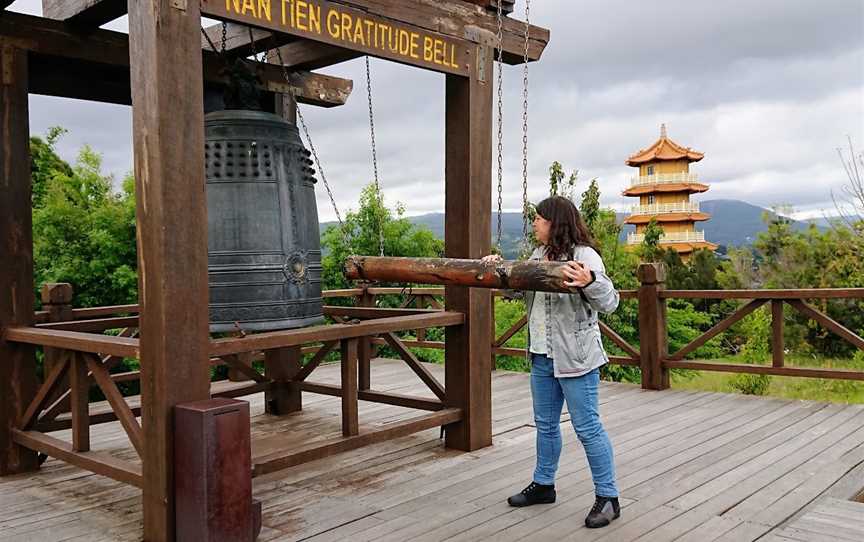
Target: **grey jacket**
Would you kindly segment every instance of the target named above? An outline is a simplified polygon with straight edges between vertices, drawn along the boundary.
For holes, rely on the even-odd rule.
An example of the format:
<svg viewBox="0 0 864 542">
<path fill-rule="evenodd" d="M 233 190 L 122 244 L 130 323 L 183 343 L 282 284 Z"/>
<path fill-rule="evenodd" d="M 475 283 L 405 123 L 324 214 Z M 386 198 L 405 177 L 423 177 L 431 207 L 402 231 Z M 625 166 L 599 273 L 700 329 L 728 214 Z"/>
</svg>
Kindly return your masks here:
<svg viewBox="0 0 864 542">
<path fill-rule="evenodd" d="M 546 321 L 548 357 L 553 360 L 554 373 L 556 377 L 578 377 L 609 362 L 603 346 L 598 321 L 598 313 L 612 313 L 619 305 L 619 295 L 612 282 L 605 272 L 605 267 L 599 254 L 591 247 L 580 246 L 575 249 L 573 260 L 582 262 L 595 272 L 595 280 L 582 289 L 585 299 L 578 293 L 572 294 L 548 292 L 546 298 Z M 535 297 L 535 291 L 524 292 L 527 313 L 530 317 Z M 543 258 L 545 250 L 541 247 L 534 250 L 529 260 L 537 260 Z M 531 340 L 529 330 L 528 345 Z M 530 351 L 528 357 L 530 362 Z"/>
</svg>

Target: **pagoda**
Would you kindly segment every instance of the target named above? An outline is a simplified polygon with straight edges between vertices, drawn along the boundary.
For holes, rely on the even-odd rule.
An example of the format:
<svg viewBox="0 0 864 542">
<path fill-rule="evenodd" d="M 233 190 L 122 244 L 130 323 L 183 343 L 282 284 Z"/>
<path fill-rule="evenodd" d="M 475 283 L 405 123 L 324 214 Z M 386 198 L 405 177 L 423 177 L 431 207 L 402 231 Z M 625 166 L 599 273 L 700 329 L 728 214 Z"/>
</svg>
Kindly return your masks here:
<svg viewBox="0 0 864 542">
<path fill-rule="evenodd" d="M 653 217 L 664 232 L 660 239 L 661 247 L 675 249 L 686 262 L 694 250 L 703 249 L 715 250 L 718 246 L 705 240 L 704 232 L 695 230 L 695 222 L 708 220 L 710 215 L 700 211 L 699 203 L 690 201 L 690 194 L 706 192 L 710 186 L 699 181 L 697 175 L 689 170 L 690 163 L 702 160 L 704 154 L 682 146 L 668 139 L 665 123 L 661 128 L 660 138 L 646 149 L 639 151 L 628 158 L 626 164 L 640 169 L 638 175 L 633 177 L 629 187 L 621 194 L 628 197 L 639 197 L 639 203 L 632 206 L 630 215 L 624 223 L 636 225 L 636 231 L 627 236 L 628 247 L 634 248 L 642 243 L 646 226 Z"/>
</svg>

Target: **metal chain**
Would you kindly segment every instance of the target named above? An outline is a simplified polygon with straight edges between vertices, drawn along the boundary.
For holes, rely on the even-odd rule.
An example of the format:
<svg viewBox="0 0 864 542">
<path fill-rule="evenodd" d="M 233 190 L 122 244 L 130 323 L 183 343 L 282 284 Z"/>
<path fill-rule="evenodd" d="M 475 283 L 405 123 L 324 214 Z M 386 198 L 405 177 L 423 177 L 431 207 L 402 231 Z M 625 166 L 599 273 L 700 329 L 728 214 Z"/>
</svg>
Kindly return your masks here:
<svg viewBox="0 0 864 542">
<path fill-rule="evenodd" d="M 525 31 L 524 54 L 523 81 L 523 167 L 522 175 L 523 177 L 523 235 L 527 240 L 529 228 L 528 222 L 529 214 L 528 191 L 528 104 L 529 82 L 529 61 L 530 27 L 530 0 L 525 0 Z"/>
<path fill-rule="evenodd" d="M 340 231 L 346 248 L 350 249 L 351 245 L 351 240 L 346 229 L 332 191 L 326 177 L 317 152 L 310 136 L 307 125 L 297 102 L 296 97 L 296 93 L 292 84 L 288 69 L 283 60 L 280 49 L 276 47 L 276 53 L 279 65 L 281 66 L 286 83 L 288 84 L 289 92 L 295 105 L 297 118 L 315 163 L 318 172 L 323 182 L 340 226 Z"/>
<path fill-rule="evenodd" d="M 227 23 L 222 21 L 221 26 L 221 52 L 224 56 L 227 46 Z"/>
<path fill-rule="evenodd" d="M 372 91 L 370 62 L 368 54 L 365 58 L 368 105 L 368 111 L 371 141 L 371 147 L 376 197 L 378 199 L 379 211 L 383 211 L 383 196 L 380 189 L 376 147 L 376 145 Z M 384 257 L 384 245 L 383 216 L 378 216 L 379 255 Z"/>
<path fill-rule="evenodd" d="M 501 249 L 502 227 L 502 208 L 503 202 L 502 198 L 503 186 L 503 65 L 503 0 L 498 0 L 497 5 L 497 37 L 498 43 L 497 60 L 498 64 L 497 85 L 497 209 L 498 213 L 497 218 L 497 233 L 495 245 L 500 253 Z"/>
</svg>

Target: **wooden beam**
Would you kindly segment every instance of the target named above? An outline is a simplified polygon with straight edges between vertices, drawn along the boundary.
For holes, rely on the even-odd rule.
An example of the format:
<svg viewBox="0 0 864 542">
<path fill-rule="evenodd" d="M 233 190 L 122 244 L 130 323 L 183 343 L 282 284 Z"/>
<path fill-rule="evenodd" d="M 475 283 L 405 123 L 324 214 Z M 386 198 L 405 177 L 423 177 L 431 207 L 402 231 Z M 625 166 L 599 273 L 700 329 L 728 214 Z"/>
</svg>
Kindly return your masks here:
<svg viewBox="0 0 864 542">
<path fill-rule="evenodd" d="M 864 371 L 841 369 L 829 369 L 794 367 L 777 367 L 762 365 L 708 362 L 695 360 L 691 361 L 674 361 L 668 360 L 663 362 L 664 367 L 671 368 L 750 374 L 759 374 L 779 376 L 802 377 L 845 380 L 864 381 Z"/>
<path fill-rule="evenodd" d="M 493 59 L 491 47 L 477 46 L 473 52 L 472 64 L 484 69 L 471 71 L 470 78 L 447 75 L 446 83 L 445 148 L 445 257 L 478 259 L 490 252 L 491 183 L 492 145 Z M 490 290 L 457 286 L 445 287 L 445 310 L 464 313 L 464 325 L 445 329 L 445 375 L 446 405 L 463 411 L 462 420 L 446 428 L 446 446 L 466 451 L 492 445 L 491 402 L 491 349 L 492 335 L 489 323 L 491 307 Z"/>
<path fill-rule="evenodd" d="M 61 22 L 39 17 L 9 12 L 0 17 L 0 41 L 31 51 L 31 93 L 100 101 L 131 106 L 131 92 L 129 72 L 129 44 L 127 34 L 100 29 L 83 34 L 73 32 Z M 285 79 L 283 69 L 274 65 L 262 65 L 247 61 L 248 66 L 258 72 L 262 90 L 275 93 L 294 91 L 300 103 L 328 107 L 344 105 L 353 88 L 353 81 L 301 71 L 292 74 L 290 84 Z M 203 51 L 203 77 L 206 85 L 219 87 L 224 85 L 223 60 L 215 53 Z"/>
<path fill-rule="evenodd" d="M 386 333 L 382 336 L 387 342 L 409 366 L 421 380 L 440 400 L 445 401 L 447 395 L 445 389 L 431 373 L 422 364 L 419 360 L 394 333 Z"/>
<path fill-rule="evenodd" d="M 240 338 L 224 338 L 211 340 L 211 355 L 218 357 L 228 354 L 258 350 L 267 350 L 280 347 L 300 345 L 315 342 L 324 342 L 379 334 L 391 331 L 402 331 L 425 327 L 457 326 L 463 323 L 465 318 L 461 312 L 445 312 L 377 319 L 353 324 L 342 324 L 318 326 L 300 329 L 261 333 Z"/>
<path fill-rule="evenodd" d="M 472 29 L 480 29 L 497 34 L 497 0 L 466 0 L 462 1 L 418 0 L 337 0 L 329 4 L 342 10 L 379 17 L 386 22 L 396 25 L 411 25 L 420 30 L 427 30 L 458 39 L 473 38 Z M 49 6 L 44 16 L 68 21 L 94 28 L 119 17 L 125 13 L 126 0 L 43 0 L 43 6 Z M 504 47 L 504 62 L 511 64 L 523 63 L 525 32 L 525 23 L 506 16 L 503 21 Z M 539 60 L 549 40 L 549 30 L 532 25 L 528 28 L 529 38 L 529 61 Z M 326 33 L 327 3 L 320 0 L 311 0 L 307 3 L 314 8 L 320 6 L 322 33 Z M 280 20 L 282 2 L 272 2 L 271 20 Z M 207 12 L 220 3 L 225 4 L 222 0 L 201 0 L 202 9 Z M 504 13 L 512 13 L 514 2 L 511 0 L 503 0 Z M 255 39 L 264 45 L 272 37 L 257 34 Z M 310 18 L 299 15 L 297 26 L 304 26 L 303 21 Z M 308 11 L 297 7 L 295 14 Z M 240 31 L 231 31 L 231 35 L 241 35 Z M 232 43 L 237 49 L 245 46 Z M 257 9 L 252 9 L 255 14 L 260 15 Z"/>
<path fill-rule="evenodd" d="M 358 396 L 359 400 L 392 405 L 423 410 L 434 411 L 442 410 L 446 406 L 441 402 L 436 400 L 423 397 L 368 390 L 358 390 Z M 303 382 L 300 386 L 302 391 L 339 397 L 342 397 L 342 387 L 333 385 L 307 382 Z"/>
<path fill-rule="evenodd" d="M 466 76 L 472 69 L 471 42 L 464 36 L 448 35 L 401 20 L 400 16 L 411 8 L 404 2 L 394 2 L 384 10 L 354 6 L 355 2 L 334 2 L 327 0 L 310 0 L 302 9 L 299 3 L 280 2 L 272 3 L 270 11 L 240 9 L 241 4 L 219 0 L 200 0 L 202 13 L 214 18 L 262 28 L 276 32 L 352 49 L 361 53 L 439 72 Z"/>
<path fill-rule="evenodd" d="M 86 452 L 90 450 L 89 396 L 89 384 L 87 363 L 80 353 L 72 353 L 69 363 L 70 402 L 72 427 L 72 447 L 75 452 Z"/>
<path fill-rule="evenodd" d="M 358 406 L 358 338 L 341 340 L 341 361 L 340 368 L 341 372 L 342 402 L 342 434 L 346 437 L 359 435 Z"/>
<path fill-rule="evenodd" d="M 43 17 L 59 20 L 83 28 L 95 29 L 122 16 L 127 13 L 127 0 L 42 0 Z"/>
<path fill-rule="evenodd" d="M 108 354 L 125 357 L 139 358 L 139 339 L 134 338 L 94 334 L 69 331 L 43 329 L 32 327 L 13 327 L 6 330 L 6 340 L 14 342 L 35 345 L 54 347 L 78 351 Z"/>
<path fill-rule="evenodd" d="M 107 369 L 99 358 L 87 354 L 87 364 L 97 384 L 102 391 L 125 431 L 131 443 L 141 458 L 143 453 L 142 434 L 141 427 L 131 409 L 117 387 L 116 383 L 111 377 Z"/>
<path fill-rule="evenodd" d="M 265 351 L 265 375 L 273 383 L 265 394 L 265 408 L 267 413 L 282 416 L 302 410 L 302 396 L 299 385 L 295 382 L 296 376 L 302 369 L 302 355 L 300 346 L 294 346 Z"/>
<path fill-rule="evenodd" d="M 195 1 L 140 0 L 129 3 L 129 55 L 135 61 L 131 67 L 134 157 L 136 189 L 140 298 L 143 309 L 140 326 L 142 418 L 143 440 L 143 539 L 155 541 L 172 541 L 175 537 L 174 439 L 174 405 L 210 398 L 207 250 L 207 225 L 204 168 L 204 134 L 203 89 L 199 79 L 203 70 L 200 43 L 200 12 Z"/>
<path fill-rule="evenodd" d="M 246 57 L 254 53 L 258 54 L 278 47 L 296 39 L 290 35 L 273 33 L 262 29 L 229 22 L 225 28 L 225 51 L 233 56 Z M 222 23 L 206 27 L 202 36 L 202 50 L 213 51 L 211 43 L 215 46 L 217 53 L 222 51 Z"/>
<path fill-rule="evenodd" d="M 259 476 L 311 461 L 328 457 L 343 452 L 359 448 L 367 445 L 383 442 L 429 429 L 458 422 L 462 417 L 462 413 L 459 409 L 447 408 L 431 414 L 426 414 L 403 421 L 387 424 L 377 430 L 373 429 L 360 435 L 346 438 L 342 437 L 320 442 L 316 442 L 303 446 L 299 450 L 291 452 L 279 452 L 253 458 L 253 476 Z"/>
<path fill-rule="evenodd" d="M 31 186 L 29 140 L 28 76 L 28 57 L 26 51 L 0 41 L 0 252 L 3 262 L 0 266 L 0 475 L 19 473 L 38 469 L 37 455 L 13 441 L 12 432 L 37 390 L 36 358 L 33 346 L 11 342 L 2 332 L 10 326 L 31 326 L 34 318 L 33 248 L 31 206 Z M 0 20 L 7 18 L 11 13 L 1 13 Z"/>
<path fill-rule="evenodd" d="M 314 70 L 330 66 L 362 56 L 362 53 L 341 47 L 309 40 L 299 40 L 280 47 L 279 53 L 285 65 L 294 70 Z M 279 57 L 274 56 L 272 61 Z"/>
<path fill-rule="evenodd" d="M 15 430 L 13 435 L 15 442 L 30 449 L 61 460 L 81 468 L 139 488 L 143 487 L 141 468 L 134 464 L 117 458 L 109 454 L 90 451 L 86 452 L 77 452 L 67 443 L 63 441 L 36 431 L 25 431 Z"/>
</svg>

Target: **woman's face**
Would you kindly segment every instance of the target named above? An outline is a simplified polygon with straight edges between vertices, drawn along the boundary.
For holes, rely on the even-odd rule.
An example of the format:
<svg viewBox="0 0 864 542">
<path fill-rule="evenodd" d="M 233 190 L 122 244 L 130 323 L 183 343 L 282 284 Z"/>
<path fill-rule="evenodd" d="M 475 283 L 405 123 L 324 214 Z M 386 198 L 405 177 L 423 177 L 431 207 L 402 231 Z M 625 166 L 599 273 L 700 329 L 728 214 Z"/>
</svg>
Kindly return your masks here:
<svg viewBox="0 0 864 542">
<path fill-rule="evenodd" d="M 537 214 L 535 217 L 532 225 L 535 236 L 540 243 L 544 245 L 548 245 L 552 222 Z"/>
</svg>

